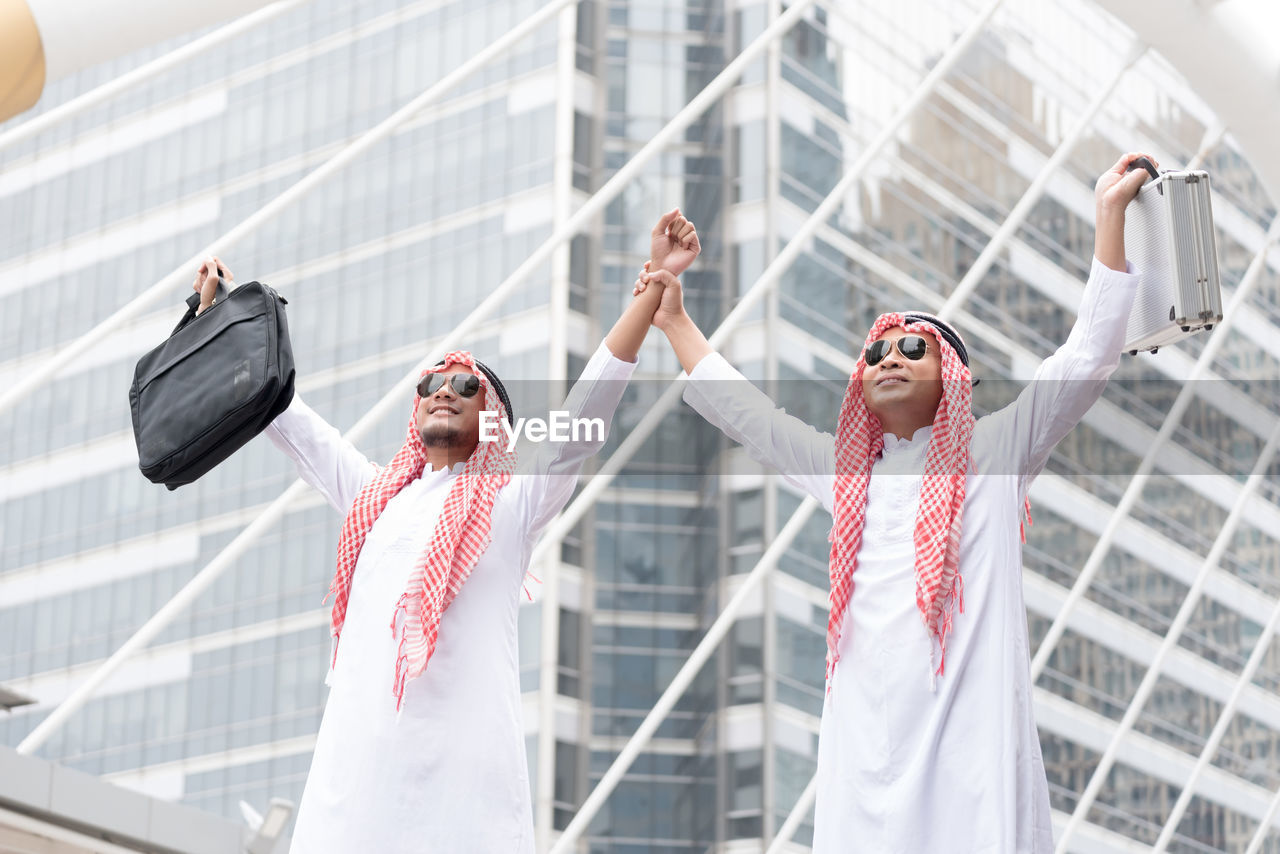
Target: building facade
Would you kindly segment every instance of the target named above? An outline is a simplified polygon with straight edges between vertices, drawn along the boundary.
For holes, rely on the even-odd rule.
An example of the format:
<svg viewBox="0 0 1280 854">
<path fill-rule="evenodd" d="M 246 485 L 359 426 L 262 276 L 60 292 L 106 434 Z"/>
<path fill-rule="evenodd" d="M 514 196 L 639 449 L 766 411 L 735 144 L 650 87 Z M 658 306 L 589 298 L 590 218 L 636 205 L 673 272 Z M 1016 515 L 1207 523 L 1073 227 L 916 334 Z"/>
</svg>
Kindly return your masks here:
<svg viewBox="0 0 1280 854">
<path fill-rule="evenodd" d="M 1093 248 L 1092 180 L 1124 150 L 1153 150 L 1167 167 L 1197 162 L 1212 173 L 1223 286 L 1232 293 L 1263 246 L 1276 209 L 1204 100 L 1153 53 L 1125 67 L 1130 35 L 1101 11 L 1058 0 L 1008 0 L 958 64 L 868 165 L 856 187 L 721 349 L 790 412 L 829 430 L 869 323 L 883 310 L 940 307 L 1066 140 L 1069 153 L 954 317 L 975 356 L 979 411 L 1002 407 L 1069 332 Z M 268 281 L 287 298 L 300 395 L 343 431 L 398 384 L 411 400 L 403 376 L 785 11 L 779 2 L 584 0 L 406 123 L 337 176 L 222 255 L 239 280 Z M 0 375 L 11 380 L 91 328 L 539 7 L 525 0 L 342 3 L 316 0 L 0 155 Z M 818 3 L 463 342 L 504 377 L 520 410 L 554 405 L 627 300 L 657 215 L 677 204 L 698 226 L 705 252 L 684 278 L 690 312 L 708 334 L 728 316 L 985 3 Z M 677 404 L 534 574 L 555 576 L 521 610 L 521 685 L 539 839 L 563 829 L 801 500 L 799 495 Z M 0 719 L 0 742 L 13 746 L 291 483 L 292 466 L 260 438 L 199 482 L 169 494 L 138 475 L 126 399 L 134 361 L 174 325 L 180 288 L 0 419 L 0 679 L 40 702 Z M 143 791 L 230 817 L 275 797 L 299 800 L 323 706 L 329 647 L 326 595 L 341 518 L 309 494 L 38 751 L 40 755 Z M 1070 816 L 1274 428 L 1280 337 L 1280 254 L 1274 250 L 1149 478 L 1035 685 L 1036 711 L 1055 812 Z M 607 854 L 760 850 L 776 833 L 812 775 L 823 692 L 829 516 L 813 516 L 590 826 L 582 849 Z M 1124 850 L 1128 841 L 1154 842 L 1280 596 L 1280 496 L 1270 465 L 1074 845 L 1079 850 Z M 1057 451 L 1035 488 L 1022 572 L 1033 652 L 1049 630 L 1204 345 L 1201 335 L 1153 356 L 1125 357 L 1104 398 Z M 1273 641 L 1183 819 L 1171 851 L 1244 851 L 1280 782 L 1280 652 Z M 654 406 L 679 365 L 654 333 L 597 469 Z M 173 48 L 171 43 L 77 75 L 46 90 L 44 110 Z M 389 460 L 404 435 L 399 405 L 359 442 L 373 460 Z M 794 839 L 806 851 L 811 813 Z"/>
</svg>

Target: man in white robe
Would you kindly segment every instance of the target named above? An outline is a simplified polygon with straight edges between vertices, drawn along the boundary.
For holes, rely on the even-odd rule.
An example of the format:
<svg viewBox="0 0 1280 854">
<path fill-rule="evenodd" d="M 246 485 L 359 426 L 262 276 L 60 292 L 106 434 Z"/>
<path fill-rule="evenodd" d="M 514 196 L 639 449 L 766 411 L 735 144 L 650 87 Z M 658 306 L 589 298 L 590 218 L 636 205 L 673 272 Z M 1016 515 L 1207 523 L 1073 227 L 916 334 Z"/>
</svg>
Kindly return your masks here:
<svg viewBox="0 0 1280 854">
<path fill-rule="evenodd" d="M 1098 180 L 1095 260 L 1075 325 L 1066 343 L 1046 361 L 1013 404 L 975 423 L 970 406 L 967 356 L 955 330 L 925 315 L 886 315 L 874 326 L 846 394 L 838 436 L 820 432 L 780 410 L 713 349 L 683 309 L 679 282 L 656 258 L 643 270 L 635 292 L 660 284 L 665 292 L 654 323 L 665 332 L 689 378 L 684 400 L 758 460 L 819 501 L 833 515 L 832 618 L 829 634 L 828 686 L 820 729 L 813 851 L 879 854 L 1039 854 L 1053 849 L 1048 789 L 1032 708 L 1026 616 L 1021 585 L 1021 520 L 1028 489 L 1055 447 L 1097 399 L 1118 364 L 1138 277 L 1125 261 L 1123 213 L 1145 179 L 1146 171 L 1125 172 L 1136 153 L 1122 158 Z"/>
<path fill-rule="evenodd" d="M 603 445 L 606 437 L 586 429 L 567 442 L 541 443 L 496 493 L 487 516 L 487 544 L 463 577 L 448 579 L 455 592 L 438 619 L 438 637 L 419 676 L 405 662 L 412 657 L 404 630 L 416 613 L 404 604 L 420 589 L 424 550 L 440 536 L 442 512 L 466 490 L 451 491 L 474 457 L 493 450 L 478 440 L 481 408 L 508 415 L 510 403 L 486 398 L 501 385 L 479 365 L 453 364 L 453 353 L 437 372 L 443 380 L 426 385 L 432 373 L 423 376 L 405 449 L 417 452 L 419 472 L 389 485 L 381 507 L 366 500 L 381 471 L 299 398 L 266 429 L 271 441 L 295 461 L 301 476 L 347 519 L 335 587 L 336 631 L 342 628 L 328 680 L 330 689 L 292 839 L 292 854 L 462 852 L 528 854 L 534 851 L 531 796 L 522 723 L 517 641 L 517 614 L 523 581 L 537 536 L 570 499 L 581 465 Z M 610 424 L 661 295 L 656 290 L 631 302 L 585 368 L 562 408 L 573 418 L 598 418 Z M 672 210 L 654 229 L 654 252 L 682 270 L 700 251 L 695 228 Z M 194 286 L 207 308 L 214 296 L 213 260 L 201 268 Z M 348 527 L 363 537 L 347 579 L 341 570 Z M 455 533 L 462 543 L 477 520 L 466 518 Z M 367 511 L 372 521 L 352 518 Z"/>
</svg>

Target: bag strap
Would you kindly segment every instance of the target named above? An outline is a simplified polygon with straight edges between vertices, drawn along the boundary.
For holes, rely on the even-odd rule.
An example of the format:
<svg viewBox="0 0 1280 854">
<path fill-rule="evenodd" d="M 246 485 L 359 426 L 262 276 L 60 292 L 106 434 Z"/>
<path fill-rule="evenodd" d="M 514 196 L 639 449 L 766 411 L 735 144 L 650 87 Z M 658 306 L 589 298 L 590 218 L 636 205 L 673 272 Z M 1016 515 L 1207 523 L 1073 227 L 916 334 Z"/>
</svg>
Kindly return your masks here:
<svg viewBox="0 0 1280 854">
<path fill-rule="evenodd" d="M 170 334 L 170 337 L 175 334 L 187 325 L 196 317 L 200 302 L 200 293 L 192 293 L 186 300 L 187 310 L 178 324 Z M 225 300 L 229 293 L 220 276 L 215 292 L 214 302 Z"/>
</svg>

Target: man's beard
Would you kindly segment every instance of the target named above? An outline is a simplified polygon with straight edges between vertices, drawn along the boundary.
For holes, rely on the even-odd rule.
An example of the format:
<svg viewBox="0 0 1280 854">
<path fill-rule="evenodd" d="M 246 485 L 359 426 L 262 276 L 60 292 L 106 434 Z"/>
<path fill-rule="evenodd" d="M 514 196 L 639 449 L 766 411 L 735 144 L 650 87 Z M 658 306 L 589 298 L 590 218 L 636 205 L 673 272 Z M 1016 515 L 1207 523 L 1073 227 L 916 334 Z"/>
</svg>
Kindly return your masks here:
<svg viewBox="0 0 1280 854">
<path fill-rule="evenodd" d="M 457 427 L 449 424 L 436 424 L 420 429 L 420 436 L 425 446 L 433 448 L 450 449 L 459 447 L 462 442 L 462 432 Z"/>
</svg>

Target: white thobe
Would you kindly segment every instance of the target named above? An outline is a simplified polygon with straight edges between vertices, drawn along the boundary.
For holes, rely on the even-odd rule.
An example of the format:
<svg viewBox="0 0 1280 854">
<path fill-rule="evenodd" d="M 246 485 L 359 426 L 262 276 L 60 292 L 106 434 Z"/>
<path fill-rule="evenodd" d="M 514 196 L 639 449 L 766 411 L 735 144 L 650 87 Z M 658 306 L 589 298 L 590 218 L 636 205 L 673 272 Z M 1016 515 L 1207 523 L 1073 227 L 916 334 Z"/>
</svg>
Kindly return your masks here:
<svg viewBox="0 0 1280 854">
<path fill-rule="evenodd" d="M 330 689 L 292 840 L 293 854 L 376 851 L 380 854 L 435 852 L 534 852 L 531 798 L 521 714 L 516 620 L 523 580 L 537 535 L 569 500 L 582 464 L 602 446 L 604 439 L 584 431 L 579 441 L 540 444 L 497 497 L 492 512 L 491 543 L 442 617 L 437 646 L 422 675 L 407 680 L 400 715 L 391 689 L 398 647 L 389 627 L 415 562 L 427 545 L 453 480 L 462 469 L 426 470 L 391 499 L 368 533 L 354 573 L 346 617 L 329 683 Z M 376 467 L 298 398 L 268 429 L 269 438 L 296 461 L 302 477 L 345 515 Z M 573 417 L 600 418 L 608 426 L 635 365 L 617 359 L 602 345 L 587 365 L 563 407 Z"/>
<path fill-rule="evenodd" d="M 1095 260 L 1075 326 L 1065 344 L 1044 362 L 1013 404 L 977 421 L 972 442 L 973 471 L 967 476 L 959 560 L 964 606 L 947 641 L 945 673 L 932 684 L 930 662 L 938 650 L 916 607 L 913 535 L 930 427 L 905 440 L 886 434 L 884 453 L 872 466 L 863 539 L 857 557 L 852 596 L 841 627 L 840 656 L 828 685 L 819 735 L 814 853 L 863 852 L 870 854 L 1006 854 L 1053 851 L 1047 782 L 1033 713 L 1025 606 L 1022 592 L 1020 523 L 1027 490 L 1053 449 L 1098 398 L 1118 362 L 1139 276 L 1110 270 Z M 691 406 L 762 462 L 833 511 L 834 439 L 779 410 L 717 354 L 696 365 L 684 396 Z"/>
</svg>

